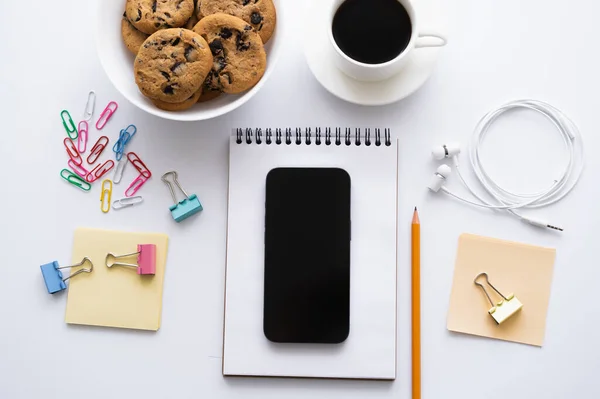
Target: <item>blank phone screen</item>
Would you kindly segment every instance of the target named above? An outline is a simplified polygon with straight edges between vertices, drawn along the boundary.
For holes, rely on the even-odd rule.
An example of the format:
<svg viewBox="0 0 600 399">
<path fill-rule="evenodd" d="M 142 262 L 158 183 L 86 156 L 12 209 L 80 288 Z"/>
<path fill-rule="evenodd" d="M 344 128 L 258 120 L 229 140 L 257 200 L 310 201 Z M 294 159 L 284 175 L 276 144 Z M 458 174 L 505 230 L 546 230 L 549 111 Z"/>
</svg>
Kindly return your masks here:
<svg viewBox="0 0 600 399">
<path fill-rule="evenodd" d="M 350 310 L 350 228 L 351 182 L 348 172 L 338 168 L 275 168 L 268 173 L 266 183 L 264 309 L 263 332 L 269 341 L 285 343 L 341 343 L 348 337 Z"/>
</svg>

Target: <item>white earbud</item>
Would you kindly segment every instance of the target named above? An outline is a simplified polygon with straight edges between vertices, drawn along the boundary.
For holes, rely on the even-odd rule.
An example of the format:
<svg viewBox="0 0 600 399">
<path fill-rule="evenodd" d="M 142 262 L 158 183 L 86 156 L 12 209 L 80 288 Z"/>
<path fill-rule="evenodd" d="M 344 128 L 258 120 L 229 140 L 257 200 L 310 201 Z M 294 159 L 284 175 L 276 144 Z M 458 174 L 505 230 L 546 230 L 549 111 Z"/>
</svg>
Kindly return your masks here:
<svg viewBox="0 0 600 399">
<path fill-rule="evenodd" d="M 440 160 L 452 158 L 457 157 L 460 153 L 460 145 L 457 143 L 453 143 L 449 144 L 435 147 L 432 151 L 432 155 L 435 160 Z"/>
<path fill-rule="evenodd" d="M 428 187 L 432 192 L 437 192 L 441 189 L 444 184 L 446 180 L 451 174 L 451 167 L 445 164 L 441 164 L 438 168 Z"/>
</svg>

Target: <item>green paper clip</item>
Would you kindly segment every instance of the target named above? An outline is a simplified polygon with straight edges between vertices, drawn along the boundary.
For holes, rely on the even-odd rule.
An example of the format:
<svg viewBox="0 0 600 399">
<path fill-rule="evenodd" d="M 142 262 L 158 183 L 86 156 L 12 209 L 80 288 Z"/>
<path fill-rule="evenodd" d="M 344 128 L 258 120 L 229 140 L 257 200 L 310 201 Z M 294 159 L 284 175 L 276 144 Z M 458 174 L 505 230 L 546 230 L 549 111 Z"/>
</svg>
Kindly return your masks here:
<svg viewBox="0 0 600 399">
<path fill-rule="evenodd" d="M 67 110 L 63 110 L 62 112 L 61 110 L 61 117 L 63 125 L 67 133 L 68 137 L 72 140 L 74 140 L 78 138 L 78 132 L 76 127 L 69 112 Z M 66 118 L 65 116 L 66 113 Z"/>
<path fill-rule="evenodd" d="M 78 176 L 67 169 L 64 169 L 60 172 L 60 176 L 69 183 L 74 186 L 84 191 L 90 191 L 92 185 L 82 179 Z"/>
</svg>

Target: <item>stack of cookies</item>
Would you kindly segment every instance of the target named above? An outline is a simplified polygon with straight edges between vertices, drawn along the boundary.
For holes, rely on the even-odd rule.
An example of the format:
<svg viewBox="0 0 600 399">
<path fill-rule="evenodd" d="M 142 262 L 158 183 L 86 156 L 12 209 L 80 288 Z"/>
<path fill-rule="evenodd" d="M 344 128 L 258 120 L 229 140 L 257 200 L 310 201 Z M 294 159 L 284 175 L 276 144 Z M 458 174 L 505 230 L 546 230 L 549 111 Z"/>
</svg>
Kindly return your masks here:
<svg viewBox="0 0 600 399">
<path fill-rule="evenodd" d="M 126 48 L 136 56 L 134 63 L 135 80 L 141 92 L 150 99 L 160 109 L 174 111 L 189 109 L 197 103 L 208 101 L 217 97 L 222 93 L 239 94 L 251 88 L 261 80 L 266 68 L 266 56 L 264 45 L 273 34 L 276 23 L 276 11 L 272 0 L 127 0 L 122 22 L 122 35 Z"/>
</svg>

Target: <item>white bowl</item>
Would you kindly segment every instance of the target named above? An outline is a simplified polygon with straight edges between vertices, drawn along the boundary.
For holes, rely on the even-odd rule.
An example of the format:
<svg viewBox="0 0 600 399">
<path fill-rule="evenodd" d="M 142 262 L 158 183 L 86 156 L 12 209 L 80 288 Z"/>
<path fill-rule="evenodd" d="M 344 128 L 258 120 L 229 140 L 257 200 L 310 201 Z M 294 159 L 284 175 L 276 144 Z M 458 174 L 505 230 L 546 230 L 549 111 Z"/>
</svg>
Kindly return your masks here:
<svg viewBox="0 0 600 399">
<path fill-rule="evenodd" d="M 122 95 L 139 108 L 151 114 L 167 119 L 182 121 L 196 121 L 214 118 L 229 112 L 241 106 L 253 97 L 263 86 L 273 71 L 277 60 L 281 52 L 282 42 L 279 37 L 281 30 L 278 26 L 283 19 L 281 0 L 273 0 L 277 10 L 277 25 L 273 35 L 265 47 L 267 54 L 267 67 L 263 78 L 249 91 L 236 95 L 223 94 L 214 100 L 196 105 L 188 110 L 175 112 L 163 111 L 158 108 L 140 92 L 135 82 L 133 67 L 135 58 L 127 49 L 122 41 L 121 30 L 121 21 L 124 10 L 125 0 L 98 0 L 96 27 L 96 44 L 99 57 L 102 65 L 109 78 Z"/>
</svg>

